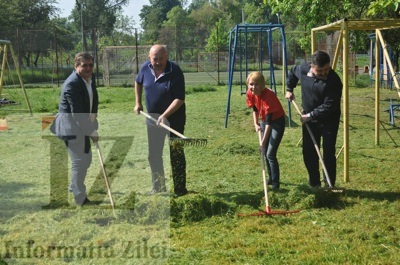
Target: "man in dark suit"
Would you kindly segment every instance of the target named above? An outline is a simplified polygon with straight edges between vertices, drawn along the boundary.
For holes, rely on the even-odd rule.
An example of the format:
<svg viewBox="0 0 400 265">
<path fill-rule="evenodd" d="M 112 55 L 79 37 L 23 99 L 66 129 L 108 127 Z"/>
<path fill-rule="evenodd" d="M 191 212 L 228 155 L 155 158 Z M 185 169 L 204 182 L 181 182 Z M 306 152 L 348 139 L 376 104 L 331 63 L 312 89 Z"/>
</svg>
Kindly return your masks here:
<svg viewBox="0 0 400 265">
<path fill-rule="evenodd" d="M 80 205 L 89 204 L 90 202 L 87 197 L 86 191 L 86 187 L 84 183 L 88 169 L 92 160 L 92 155 L 90 147 L 90 139 L 94 142 L 98 142 L 98 135 L 97 131 L 98 127 L 97 115 L 98 109 L 98 95 L 93 72 L 94 64 L 94 59 L 89 53 L 81 52 L 76 55 L 74 61 L 74 71 L 65 81 L 63 85 L 60 99 L 58 115 L 53 123 L 51 130 L 58 137 L 63 140 L 67 148 L 72 163 L 71 172 L 71 179 L 69 191 L 73 193 L 76 204 Z"/>
</svg>

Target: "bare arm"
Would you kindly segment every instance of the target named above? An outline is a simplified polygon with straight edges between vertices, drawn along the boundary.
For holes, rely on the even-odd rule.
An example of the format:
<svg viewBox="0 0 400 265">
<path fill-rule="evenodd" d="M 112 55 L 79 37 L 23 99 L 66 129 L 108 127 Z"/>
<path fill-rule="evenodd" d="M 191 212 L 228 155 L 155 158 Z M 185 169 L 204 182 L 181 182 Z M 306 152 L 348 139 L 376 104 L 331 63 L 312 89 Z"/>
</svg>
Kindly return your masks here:
<svg viewBox="0 0 400 265">
<path fill-rule="evenodd" d="M 134 91 L 135 93 L 135 104 L 134 111 L 138 114 L 140 114 L 140 111 L 143 110 L 142 101 L 142 97 L 143 85 L 136 82 L 135 83 Z"/>
<path fill-rule="evenodd" d="M 265 150 L 266 148 L 267 140 L 270 134 L 271 130 L 271 127 L 268 123 L 265 127 L 264 132 L 264 134 L 262 138 L 262 143 L 261 147 Z"/>
<path fill-rule="evenodd" d="M 257 132 L 261 129 L 260 126 L 258 119 L 258 112 L 254 111 L 253 112 L 253 120 L 255 128 L 256 133 Z"/>
<path fill-rule="evenodd" d="M 179 99 L 175 99 L 164 112 L 158 119 L 158 123 L 164 123 L 164 119 L 166 119 L 178 110 L 185 102 L 184 100 Z"/>
</svg>

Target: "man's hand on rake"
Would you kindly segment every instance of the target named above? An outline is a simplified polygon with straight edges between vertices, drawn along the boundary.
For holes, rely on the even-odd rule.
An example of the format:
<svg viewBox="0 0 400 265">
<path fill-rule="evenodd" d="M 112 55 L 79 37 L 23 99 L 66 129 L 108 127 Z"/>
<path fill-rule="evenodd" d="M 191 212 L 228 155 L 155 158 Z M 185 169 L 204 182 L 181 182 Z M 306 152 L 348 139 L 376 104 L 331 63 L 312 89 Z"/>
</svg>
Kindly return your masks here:
<svg viewBox="0 0 400 265">
<path fill-rule="evenodd" d="M 159 126 L 162 126 L 159 124 L 168 124 L 168 122 L 167 118 L 165 118 L 162 114 L 157 120 L 156 124 Z"/>
</svg>

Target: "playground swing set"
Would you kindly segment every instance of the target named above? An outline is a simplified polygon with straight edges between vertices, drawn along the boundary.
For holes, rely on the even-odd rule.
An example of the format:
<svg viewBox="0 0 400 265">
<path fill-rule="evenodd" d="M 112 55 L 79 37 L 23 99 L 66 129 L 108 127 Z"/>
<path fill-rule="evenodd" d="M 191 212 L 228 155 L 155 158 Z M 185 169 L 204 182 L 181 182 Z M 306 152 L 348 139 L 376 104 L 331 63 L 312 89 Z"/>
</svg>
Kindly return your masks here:
<svg viewBox="0 0 400 265">
<path fill-rule="evenodd" d="M 287 73 L 287 57 L 285 33 L 283 24 L 238 24 L 230 31 L 229 48 L 228 86 L 228 94 L 225 121 L 225 128 L 227 128 L 230 111 L 231 101 L 231 97 L 233 82 L 233 78 L 235 74 L 239 74 L 239 78 L 241 93 L 245 95 L 246 91 L 243 87 L 249 71 L 249 58 L 251 58 L 250 53 L 249 40 L 256 35 L 258 41 L 257 54 L 253 59 L 258 61 L 258 69 L 261 73 L 264 69 L 263 62 L 267 57 L 269 64 L 269 86 L 276 94 L 276 76 L 274 66 L 274 57 L 278 57 L 280 56 L 279 52 L 280 48 L 278 43 L 278 52 L 274 54 L 273 45 L 273 32 L 279 32 L 281 42 L 282 60 L 282 84 L 284 88 Z M 269 56 L 265 56 L 263 49 L 265 45 Z M 239 63 L 237 64 L 236 59 L 239 58 Z M 238 71 L 236 71 L 236 65 L 239 67 Z M 290 105 L 288 105 L 289 111 L 290 113 Z M 290 123 L 291 119 L 289 119 L 289 127 Z"/>
<path fill-rule="evenodd" d="M 29 111 L 32 116 L 32 110 L 30 104 L 23 82 L 20 70 L 11 42 L 7 40 L 0 40 L 0 57 L 1 61 L 0 82 L 0 108 L 17 105 L 21 105 L 21 102 L 17 101 L 21 99 L 16 99 L 10 97 L 15 96 L 15 92 L 12 96 L 11 94 L 16 91 L 17 86 L 12 73 L 14 69 L 17 74 L 19 81 L 19 83 L 27 109 L 19 109 L 13 108 L 14 111 Z M 10 95 L 3 93 L 3 88 L 7 88 L 4 85 L 6 81 L 6 74 L 8 74 L 7 80 L 11 80 L 13 84 L 8 86 L 8 91 Z M 13 69 L 9 62 L 9 54 L 12 59 L 13 63 Z"/>
<path fill-rule="evenodd" d="M 394 78 L 398 83 L 400 76 L 400 72 L 395 72 L 393 76 L 390 71 L 390 70 L 395 62 L 394 54 L 390 46 L 386 44 L 386 48 L 388 57 L 385 56 L 384 51 L 382 45 L 378 45 L 379 50 L 377 52 L 379 53 L 380 69 L 380 78 L 379 80 L 381 88 L 385 87 L 392 90 L 395 83 Z M 400 103 L 396 103 L 395 99 L 390 99 L 389 108 L 384 111 L 389 113 L 389 121 L 391 125 L 395 127 L 395 121 L 397 116 L 395 112 L 400 111 Z M 370 54 L 370 69 L 369 73 L 371 82 L 371 87 L 375 80 L 375 61 L 374 54 L 372 51 Z M 373 34 L 369 34 L 370 42 L 370 50 L 374 51 L 376 44 L 376 33 L 371 33 Z M 400 92 L 398 89 L 399 96 L 400 98 Z"/>
</svg>

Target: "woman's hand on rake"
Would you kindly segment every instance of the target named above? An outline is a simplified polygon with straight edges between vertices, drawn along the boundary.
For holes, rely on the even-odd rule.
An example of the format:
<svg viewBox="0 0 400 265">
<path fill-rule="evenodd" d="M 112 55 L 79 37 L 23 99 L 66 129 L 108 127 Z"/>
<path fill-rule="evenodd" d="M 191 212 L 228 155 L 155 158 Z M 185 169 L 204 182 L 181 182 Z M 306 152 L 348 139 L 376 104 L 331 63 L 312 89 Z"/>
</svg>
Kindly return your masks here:
<svg viewBox="0 0 400 265">
<path fill-rule="evenodd" d="M 260 153 L 263 154 L 265 153 L 265 147 L 262 145 L 260 145 L 259 148 Z"/>
</svg>

